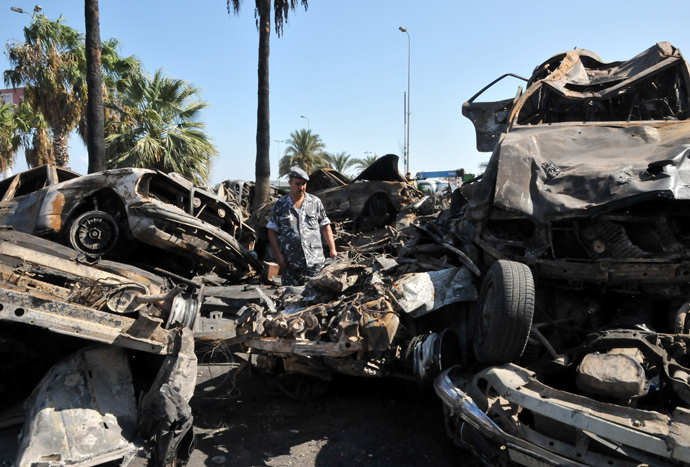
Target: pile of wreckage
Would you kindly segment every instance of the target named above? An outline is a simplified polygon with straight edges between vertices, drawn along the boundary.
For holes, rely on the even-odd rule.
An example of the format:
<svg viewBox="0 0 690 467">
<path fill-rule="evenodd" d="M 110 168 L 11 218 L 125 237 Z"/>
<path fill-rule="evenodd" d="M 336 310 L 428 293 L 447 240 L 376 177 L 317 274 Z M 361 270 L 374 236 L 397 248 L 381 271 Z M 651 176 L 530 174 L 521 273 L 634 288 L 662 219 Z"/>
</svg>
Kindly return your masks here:
<svg viewBox="0 0 690 467">
<path fill-rule="evenodd" d="M 189 404 L 197 381 L 194 328 L 203 327 L 204 318 L 200 316 L 205 284 L 192 278 L 195 274 L 215 272 L 236 280 L 251 273 L 260 273 L 262 265 L 249 249 L 256 235 L 241 219 L 240 208 L 176 175 L 141 169 L 120 169 L 83 176 L 54 166 L 42 166 L 0 181 L 0 347 L 3 353 L 2 428 L 23 422 L 16 466 L 96 465 L 120 459 L 126 464 L 135 456 L 148 457 L 152 466 L 183 464 L 193 450 L 193 418 Z"/>
<path fill-rule="evenodd" d="M 493 82 L 463 105 L 463 113 L 476 125 L 478 150 L 492 153 L 486 172 L 449 195 L 426 196 L 397 172 L 397 156 L 386 155 L 352 181 L 327 168 L 310 175 L 308 190 L 321 199 L 333 224 L 339 256 L 302 287 L 281 287 L 279 277 L 271 277 L 266 225 L 272 202 L 252 213 L 253 184 L 231 179 L 214 190 L 196 187 L 179 176 L 140 169 L 121 169 L 83 176 L 45 165 L 0 182 L 0 322 L 4 372 L 20 384 L 2 384 L 5 426 L 24 420 L 18 465 L 83 465 L 147 455 L 151 466 L 185 462 L 191 448 L 193 419 L 189 405 L 196 379 L 195 341 L 220 341 L 250 354 L 253 365 L 293 398 L 310 399 L 322 393 L 335 374 L 393 378 L 434 391 L 443 402 L 448 436 L 489 465 L 690 465 L 690 220 L 687 157 L 690 153 L 690 69 L 677 48 L 661 42 L 629 61 L 606 63 L 593 53 L 579 48 L 550 58 L 534 71 L 527 81 L 514 98 L 496 102 L 474 102 Z M 24 414 L 11 410 L 15 404 L 24 402 Z M 58 411 L 64 424 L 51 423 Z"/>
</svg>

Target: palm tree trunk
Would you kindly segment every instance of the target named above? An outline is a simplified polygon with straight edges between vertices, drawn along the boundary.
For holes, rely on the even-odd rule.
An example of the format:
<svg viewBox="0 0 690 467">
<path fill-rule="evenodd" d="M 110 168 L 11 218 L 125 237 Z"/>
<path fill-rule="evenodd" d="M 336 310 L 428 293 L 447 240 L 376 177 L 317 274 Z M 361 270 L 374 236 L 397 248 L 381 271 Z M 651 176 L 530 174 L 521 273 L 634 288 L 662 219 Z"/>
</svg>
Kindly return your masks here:
<svg viewBox="0 0 690 467">
<path fill-rule="evenodd" d="M 101 63 L 101 48 L 98 0 L 85 0 L 86 46 L 87 78 L 88 95 L 87 106 L 87 146 L 89 158 L 88 173 L 96 172 L 105 170 L 104 108 L 103 103 L 103 87 Z"/>
<path fill-rule="evenodd" d="M 259 30 L 260 34 L 258 72 L 258 97 L 256 146 L 257 150 L 255 169 L 256 181 L 254 203 L 254 209 L 256 210 L 267 202 L 269 197 L 270 184 L 270 119 L 269 96 L 269 68 L 271 0 L 259 0 Z"/>
<path fill-rule="evenodd" d="M 53 148 L 55 160 L 55 164 L 59 167 L 66 167 L 69 161 L 68 144 L 68 133 L 64 127 L 60 126 L 59 128 L 53 128 Z"/>
</svg>

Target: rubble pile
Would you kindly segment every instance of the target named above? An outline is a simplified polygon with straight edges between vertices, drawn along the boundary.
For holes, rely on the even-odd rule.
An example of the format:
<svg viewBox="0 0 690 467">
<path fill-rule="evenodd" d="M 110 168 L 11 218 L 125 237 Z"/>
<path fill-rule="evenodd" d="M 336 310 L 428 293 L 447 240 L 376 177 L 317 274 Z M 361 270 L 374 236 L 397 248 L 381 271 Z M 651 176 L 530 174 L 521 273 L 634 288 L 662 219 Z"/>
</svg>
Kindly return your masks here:
<svg viewBox="0 0 690 467">
<path fill-rule="evenodd" d="M 352 181 L 328 168 L 313 174 L 312 193 L 321 199 L 332 224 L 339 257 L 326 263 L 304 286 L 283 287 L 275 272 L 265 230 L 272 204 L 251 213 L 253 184 L 230 179 L 213 191 L 195 186 L 178 175 L 142 169 L 122 169 L 83 176 L 52 166 L 38 167 L 0 182 L 0 349 L 5 380 L 18 383 L 0 385 L 2 426 L 24 423 L 17 465 L 95 464 L 145 455 L 151 466 L 183 464 L 194 441 L 189 403 L 196 380 L 195 342 L 212 341 L 249 353 L 257 370 L 276 379 L 286 394 L 304 400 L 320 395 L 337 373 L 365 377 L 392 377 L 434 390 L 445 406 L 445 424 L 450 438 L 489 465 L 690 465 L 690 337 L 687 317 L 690 297 L 690 236 L 687 149 L 690 145 L 690 66 L 673 45 L 661 42 L 628 61 L 605 63 L 593 52 L 577 49 L 550 58 L 534 71 L 527 81 L 515 97 L 497 102 L 475 102 L 488 86 L 463 105 L 463 113 L 476 125 L 478 149 L 492 153 L 486 171 L 454 192 L 426 196 L 397 171 L 397 156 L 387 154 Z"/>
<path fill-rule="evenodd" d="M 437 321 L 444 323 L 461 311 L 448 307 L 461 302 L 475 300 L 477 293 L 472 283 L 472 273 L 465 267 L 456 267 L 428 272 L 408 272 L 421 269 L 416 261 L 397 260 L 391 257 L 378 255 L 352 262 L 345 260 L 329 264 L 305 286 L 278 288 L 274 295 L 265 297 L 264 303 L 248 305 L 239 313 L 237 334 L 249 336 L 243 345 L 262 356 L 259 366 L 268 371 L 299 372 L 329 379 L 334 372 L 363 376 L 398 376 L 413 380 L 413 367 L 429 362 L 416 362 L 413 358 L 405 359 L 414 353 L 413 345 L 422 345 L 425 339 L 440 339 L 436 332 L 442 332 L 444 327 L 434 326 L 434 319 L 423 322 L 417 319 L 437 311 L 450 315 Z"/>
</svg>

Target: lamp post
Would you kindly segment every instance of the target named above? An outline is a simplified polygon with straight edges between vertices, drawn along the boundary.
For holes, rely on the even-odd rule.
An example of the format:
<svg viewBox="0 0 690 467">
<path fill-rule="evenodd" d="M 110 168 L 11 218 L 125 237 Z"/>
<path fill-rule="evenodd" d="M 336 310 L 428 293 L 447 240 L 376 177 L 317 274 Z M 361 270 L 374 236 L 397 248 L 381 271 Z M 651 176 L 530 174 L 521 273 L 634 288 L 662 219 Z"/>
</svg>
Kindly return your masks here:
<svg viewBox="0 0 690 467">
<path fill-rule="evenodd" d="M 304 116 L 300 116 L 300 118 L 302 118 L 307 119 L 308 123 L 308 129 L 310 132 L 310 122 L 308 117 Z"/>
<path fill-rule="evenodd" d="M 285 140 L 279 140 L 275 139 L 274 141 L 278 143 L 278 153 L 279 157 L 278 158 L 278 162 L 279 166 L 278 175 L 277 179 L 280 179 L 280 162 L 281 156 L 280 147 L 280 143 L 285 142 Z"/>
<path fill-rule="evenodd" d="M 410 154 L 410 142 L 409 138 L 410 130 L 410 66 L 411 62 L 410 61 L 411 41 L 409 33 L 405 27 L 402 26 L 398 28 L 402 32 L 406 33 L 408 37 L 408 84 L 406 110 L 406 128 L 405 157 L 405 172 L 408 173 L 409 171 Z"/>
</svg>

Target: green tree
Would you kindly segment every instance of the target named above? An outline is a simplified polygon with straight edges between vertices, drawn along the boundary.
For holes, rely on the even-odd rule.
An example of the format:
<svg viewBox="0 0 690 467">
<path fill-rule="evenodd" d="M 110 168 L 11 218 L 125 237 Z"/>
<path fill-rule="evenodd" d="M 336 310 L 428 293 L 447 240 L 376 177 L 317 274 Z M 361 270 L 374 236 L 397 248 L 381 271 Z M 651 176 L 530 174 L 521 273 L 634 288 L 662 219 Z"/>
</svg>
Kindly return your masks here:
<svg viewBox="0 0 690 467">
<path fill-rule="evenodd" d="M 257 27 L 259 31 L 258 87 L 257 130 L 256 138 L 257 146 L 255 169 L 256 184 L 255 189 L 254 208 L 256 209 L 268 202 L 270 191 L 270 130 L 269 83 L 269 65 L 271 14 L 271 9 L 273 9 L 275 32 L 278 37 L 282 35 L 284 23 L 288 21 L 288 14 L 290 10 L 294 11 L 298 2 L 302 4 L 306 11 L 308 7 L 308 0 L 255 0 L 255 15 Z M 233 11 L 238 15 L 242 0 L 227 0 L 228 12 Z"/>
<path fill-rule="evenodd" d="M 205 130 L 205 124 L 200 120 L 201 114 L 208 104 L 200 100 L 199 89 L 183 80 L 170 78 L 164 74 L 162 69 L 158 69 L 153 77 L 140 73 L 132 73 L 121 82 L 123 91 L 120 97 L 121 106 L 113 109 L 118 118 L 107 124 L 106 149 L 109 167 L 135 167 L 154 168 L 166 172 L 177 172 L 200 185 L 209 183 L 211 165 L 218 153 Z"/>
<path fill-rule="evenodd" d="M 53 22 L 41 14 L 35 14 L 29 26 L 24 28 L 24 42 L 16 42 L 7 44 L 7 57 L 12 68 L 4 72 L 4 83 L 14 87 L 25 86 L 24 98 L 32 105 L 34 112 L 40 112 L 50 130 L 56 164 L 60 166 L 66 166 L 69 160 L 68 147 L 69 134 L 77 125 L 82 114 L 86 95 L 86 84 L 84 79 L 85 63 L 85 55 L 82 34 L 66 25 L 62 16 Z"/>
<path fill-rule="evenodd" d="M 0 106 L 0 170 L 5 171 L 8 167 L 12 167 L 16 151 L 20 144 L 20 139 L 15 116 L 16 112 L 16 105 L 9 103 Z"/>
<path fill-rule="evenodd" d="M 291 133 L 290 139 L 286 140 L 287 146 L 284 155 L 279 162 L 279 176 L 288 176 L 291 166 L 298 166 L 309 173 L 315 169 L 323 166 L 323 158 L 325 145 L 318 135 L 312 134 L 311 130 L 306 130 L 302 129 Z"/>
<path fill-rule="evenodd" d="M 43 15 L 35 14 L 30 26 L 24 29 L 25 41 L 7 44 L 7 54 L 13 68 L 4 72 L 5 84 L 15 86 L 25 85 L 25 93 L 18 114 L 20 118 L 21 146 L 25 147 L 27 163 L 32 167 L 36 164 L 48 163 L 64 165 L 68 163 L 67 140 L 71 131 L 78 125 L 79 134 L 85 143 L 89 140 L 86 114 L 87 84 L 86 52 L 83 35 L 66 25 L 62 17 L 53 22 Z M 108 39 L 101 44 L 101 55 L 104 95 L 106 100 L 117 101 L 117 87 L 124 77 L 133 72 L 139 72 L 141 65 L 136 56 L 122 57 L 117 53 L 121 43 L 116 39 Z M 31 110 L 25 108 L 28 104 Z"/>
<path fill-rule="evenodd" d="M 374 155 L 372 156 L 365 156 L 364 158 L 360 159 L 354 159 L 355 164 L 355 168 L 361 171 L 365 170 L 367 168 L 371 165 L 378 159 L 378 155 Z"/>
<path fill-rule="evenodd" d="M 16 109 L 14 116 L 14 122 L 19 142 L 18 147 L 23 147 L 27 164 L 30 168 L 45 164 L 55 164 L 55 160 L 53 152 L 53 142 L 50 133 L 50 129 L 41 112 L 35 111 L 31 103 L 26 99 L 22 99 Z"/>
<path fill-rule="evenodd" d="M 351 157 L 351 155 L 345 152 L 335 153 L 331 153 L 325 152 L 323 158 L 324 166 L 336 170 L 342 174 L 346 174 L 347 170 L 353 168 L 357 163 L 357 161 Z"/>
</svg>

